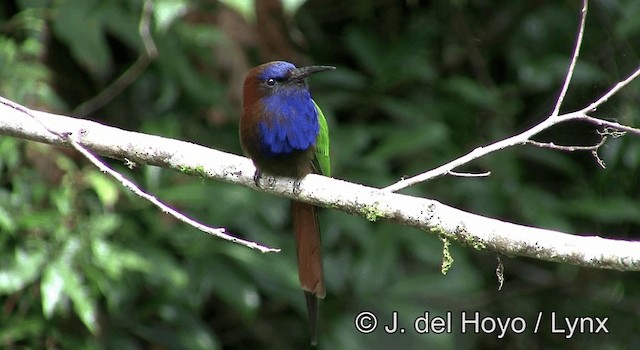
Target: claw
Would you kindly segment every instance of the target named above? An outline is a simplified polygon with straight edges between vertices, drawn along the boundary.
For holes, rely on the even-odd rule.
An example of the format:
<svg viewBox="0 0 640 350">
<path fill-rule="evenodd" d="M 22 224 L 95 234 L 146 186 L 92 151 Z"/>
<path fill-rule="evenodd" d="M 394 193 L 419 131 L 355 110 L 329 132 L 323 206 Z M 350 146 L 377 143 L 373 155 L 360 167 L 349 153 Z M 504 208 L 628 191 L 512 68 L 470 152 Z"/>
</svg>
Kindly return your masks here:
<svg viewBox="0 0 640 350">
<path fill-rule="evenodd" d="M 276 182 L 276 178 L 272 176 L 267 176 L 267 181 L 269 188 L 273 188 L 274 187 Z"/>
<path fill-rule="evenodd" d="M 261 188 L 260 181 L 260 180 L 262 176 L 261 172 L 257 169 L 256 170 L 253 177 L 256 187 Z"/>
<path fill-rule="evenodd" d="M 301 179 L 295 179 L 293 183 L 293 191 L 294 195 L 298 196 L 301 192 L 301 188 L 300 187 L 301 183 Z"/>
</svg>

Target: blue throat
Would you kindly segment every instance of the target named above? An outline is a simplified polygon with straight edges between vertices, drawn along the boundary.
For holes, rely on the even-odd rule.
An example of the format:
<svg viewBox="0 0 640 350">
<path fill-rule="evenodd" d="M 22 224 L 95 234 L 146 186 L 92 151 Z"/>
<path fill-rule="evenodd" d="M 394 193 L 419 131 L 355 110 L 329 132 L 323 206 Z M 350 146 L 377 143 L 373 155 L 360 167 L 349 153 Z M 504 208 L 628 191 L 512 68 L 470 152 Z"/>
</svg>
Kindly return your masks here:
<svg viewBox="0 0 640 350">
<path fill-rule="evenodd" d="M 306 88 L 299 88 L 291 85 L 278 90 L 262 99 L 264 109 L 265 119 L 259 123 L 259 129 L 261 136 L 261 148 L 265 155 L 270 157 L 287 155 L 297 151 L 304 151 L 315 145 L 319 129 L 317 114 L 309 92 Z"/>
</svg>

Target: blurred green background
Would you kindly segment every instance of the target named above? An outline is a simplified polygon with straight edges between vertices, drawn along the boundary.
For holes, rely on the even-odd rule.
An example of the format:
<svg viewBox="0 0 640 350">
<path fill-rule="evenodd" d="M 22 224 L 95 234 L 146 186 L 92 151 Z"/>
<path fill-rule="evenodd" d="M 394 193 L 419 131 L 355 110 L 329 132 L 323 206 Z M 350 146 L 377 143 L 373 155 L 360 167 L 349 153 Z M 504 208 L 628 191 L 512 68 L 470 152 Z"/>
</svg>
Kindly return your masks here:
<svg viewBox="0 0 640 350">
<path fill-rule="evenodd" d="M 522 2 L 386 0 L 322 1 L 156 0 L 143 16 L 144 0 L 5 0 L 0 6 L 0 95 L 36 109 L 80 116 L 130 130 L 187 140 L 240 155 L 237 133 L 242 81 L 249 67 L 275 59 L 304 64 L 331 64 L 339 69 L 310 78 L 311 91 L 330 122 L 334 177 L 379 187 L 440 165 L 475 148 L 534 126 L 552 110 L 569 62 L 577 30 L 579 1 Z M 73 151 L 2 136 L 0 142 L 0 347 L 10 349 L 35 348 L 64 349 L 298 349 L 308 347 L 307 317 L 297 275 L 287 200 L 236 186 L 202 179 L 150 166 L 128 169 L 121 161 L 107 160 L 111 165 L 172 206 L 212 226 L 223 226 L 239 236 L 282 249 L 280 254 L 264 254 L 206 235 L 171 218 L 116 184 Z M 320 212 L 328 292 L 322 308 L 319 349 L 452 349 L 515 348 L 619 349 L 640 347 L 640 282 L 638 274 L 589 269 L 522 258 L 502 257 L 506 281 L 498 292 L 496 254 L 453 245 L 454 265 L 445 277 L 440 272 L 443 245 L 436 236 L 389 223 L 373 222 L 330 210 Z M 603 171 L 589 153 L 565 153 L 531 147 L 515 147 L 484 157 L 460 170 L 493 172 L 489 178 L 440 178 L 402 192 L 435 199 L 464 210 L 527 225 L 612 238 L 637 239 L 640 226 L 640 137 L 627 136 L 609 141 L 598 153 L 608 167 Z M 582 54 L 562 112 L 572 111 L 594 100 L 640 65 L 640 1 L 591 1 Z M 460 334 L 458 323 L 461 310 L 504 319 L 522 317 L 528 324 L 524 333 Z M 640 126 L 640 80 L 625 88 L 593 115 Z M 559 317 L 607 317 L 609 334 L 565 336 L 551 333 L 551 311 Z M 539 141 L 587 145 L 599 140 L 595 126 L 568 122 L 538 136 Z M 448 334 L 417 334 L 409 329 L 425 310 L 438 317 L 451 311 L 455 328 Z M 357 313 L 367 310 L 380 317 L 377 331 L 360 335 L 353 326 Z M 398 311 L 403 334 L 384 334 L 393 311 Z M 539 311 L 545 315 L 538 335 L 532 331 Z M 151 40 L 139 31 L 140 23 L 149 30 Z"/>
</svg>

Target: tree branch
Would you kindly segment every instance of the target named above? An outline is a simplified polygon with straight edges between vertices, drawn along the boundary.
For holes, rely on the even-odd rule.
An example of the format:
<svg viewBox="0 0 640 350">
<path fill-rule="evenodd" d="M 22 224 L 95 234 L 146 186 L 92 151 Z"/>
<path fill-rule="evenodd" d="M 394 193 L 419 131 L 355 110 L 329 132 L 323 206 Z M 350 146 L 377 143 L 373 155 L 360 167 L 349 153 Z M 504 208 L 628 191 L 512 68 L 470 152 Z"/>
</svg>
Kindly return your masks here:
<svg viewBox="0 0 640 350">
<path fill-rule="evenodd" d="M 558 146 L 551 143 L 541 143 L 530 139 L 535 135 L 559 123 L 571 120 L 579 120 L 625 132 L 640 135 L 640 129 L 635 128 L 596 118 L 587 115 L 598 107 L 640 75 L 640 66 L 624 80 L 619 82 L 596 101 L 581 110 L 563 115 L 558 115 L 569 87 L 579 55 L 584 35 L 588 6 L 588 0 L 583 0 L 580 15 L 580 20 L 576 42 L 569 67 L 559 95 L 553 110 L 545 120 L 531 128 L 519 134 L 483 147 L 479 147 L 467 154 L 441 166 L 412 177 L 402 179 L 383 189 L 387 191 L 394 192 L 440 176 L 455 174 L 454 169 L 488 154 L 511 146 L 528 144 L 540 147 L 566 151 L 584 150 L 591 151 L 600 165 L 604 168 L 604 164 L 597 154 L 597 150 L 604 142 L 606 138 L 602 140 L 602 144 L 598 144 L 596 148 L 575 146 Z"/>
<path fill-rule="evenodd" d="M 208 234 L 264 252 L 277 252 L 281 250 L 268 247 L 227 234 L 224 228 L 213 228 L 200 223 L 190 218 L 165 204 L 152 195 L 145 192 L 132 182 L 101 161 L 79 142 L 80 138 L 85 140 L 85 135 L 92 129 L 87 129 L 81 124 L 85 122 L 87 127 L 93 124 L 105 127 L 100 124 L 80 119 L 61 120 L 64 124 L 82 121 L 76 125 L 69 129 L 63 130 L 57 119 L 62 116 L 50 115 L 45 120 L 43 116 L 48 113 L 32 111 L 25 107 L 0 97 L 0 105 L 11 108 L 16 111 L 22 113 L 23 117 L 30 117 L 33 122 L 39 124 L 40 128 L 46 130 L 48 135 L 34 134 L 34 140 L 55 144 L 70 146 L 82 154 L 91 162 L 104 173 L 108 174 L 118 181 L 125 187 L 140 197 L 150 202 L 166 213 Z M 23 126 L 15 125 L 13 131 L 19 136 Z M 53 139 L 39 139 L 43 136 L 53 136 Z M 111 155 L 105 154 L 120 159 L 116 154 Z M 0 117 L 0 126 L 4 119 Z M 130 162 L 129 158 L 123 157 L 126 161 Z M 9 135 L 13 134 L 9 128 Z M 105 130 L 106 133 L 114 130 Z"/>
<path fill-rule="evenodd" d="M 445 237 L 480 250 L 490 250 L 509 256 L 522 256 L 589 267 L 622 270 L 640 270 L 640 242 L 607 239 L 595 236 L 578 236 L 555 231 L 514 224 L 465 212 L 432 200 L 409 196 L 312 174 L 305 177 L 300 183 L 298 195 L 293 193 L 293 180 L 278 177 L 269 188 L 256 188 L 253 179 L 255 169 L 249 159 L 186 142 L 157 136 L 127 131 L 81 119 L 30 110 L 0 98 L 0 133 L 30 140 L 52 144 L 71 146 L 70 139 L 55 135 L 74 135 L 76 142 L 83 147 L 101 155 L 119 159 L 128 159 L 138 163 L 155 165 L 231 183 L 361 216 L 371 220 L 388 220 Z M 26 114 L 31 113 L 38 121 Z"/>
<path fill-rule="evenodd" d="M 531 128 L 521 133 L 483 147 L 479 147 L 467 154 L 443 165 L 415 176 L 403 179 L 382 189 L 386 191 L 394 192 L 437 177 L 449 174 L 456 168 L 493 152 L 517 145 L 523 145 L 529 143 L 536 145 L 531 138 L 543 131 L 557 124 L 571 120 L 583 121 L 640 136 L 640 129 L 601 119 L 587 115 L 605 102 L 617 92 L 640 75 L 640 66 L 635 71 L 626 78 L 615 85 L 600 98 L 596 101 L 578 111 L 556 116 L 552 114 L 548 116 L 545 120 Z"/>
<path fill-rule="evenodd" d="M 557 100 L 553 111 L 550 117 L 554 117 L 558 116 L 558 114 L 567 92 L 575 69 L 580 52 L 581 47 L 583 39 L 584 31 L 586 21 L 588 6 L 588 0 L 583 0 L 583 6 L 581 10 L 580 17 L 580 22 L 576 41 L 570 65 L 562 87 L 561 91 Z"/>
</svg>

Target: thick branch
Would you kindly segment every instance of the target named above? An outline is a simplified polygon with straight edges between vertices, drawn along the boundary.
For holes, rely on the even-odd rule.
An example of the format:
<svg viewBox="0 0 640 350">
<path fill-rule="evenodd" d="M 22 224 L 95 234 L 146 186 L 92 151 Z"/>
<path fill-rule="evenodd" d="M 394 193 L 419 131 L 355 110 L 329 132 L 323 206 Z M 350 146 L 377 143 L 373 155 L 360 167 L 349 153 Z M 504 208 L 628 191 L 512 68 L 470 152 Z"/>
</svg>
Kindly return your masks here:
<svg viewBox="0 0 640 350">
<path fill-rule="evenodd" d="M 266 192 L 296 199 L 365 217 L 370 220 L 380 220 L 384 219 L 443 236 L 478 249 L 487 249 L 510 256 L 523 256 L 590 267 L 624 270 L 640 270 L 640 243 L 589 236 L 581 236 L 509 223 L 465 212 L 432 200 L 393 193 L 340 180 L 310 174 L 300 182 L 300 192 L 297 196 L 292 193 L 292 181 L 277 179 L 270 188 L 258 189 Z M 127 131 L 85 120 L 35 111 L 30 111 L 51 129 L 62 135 L 73 133 L 77 142 L 96 153 L 119 159 L 128 159 L 139 163 L 152 164 L 256 189 L 253 179 L 254 167 L 249 159 L 182 141 Z M 0 133 L 31 140 L 53 144 L 68 145 L 68 141 L 49 132 L 37 121 L 9 105 L 0 103 Z"/>
</svg>

